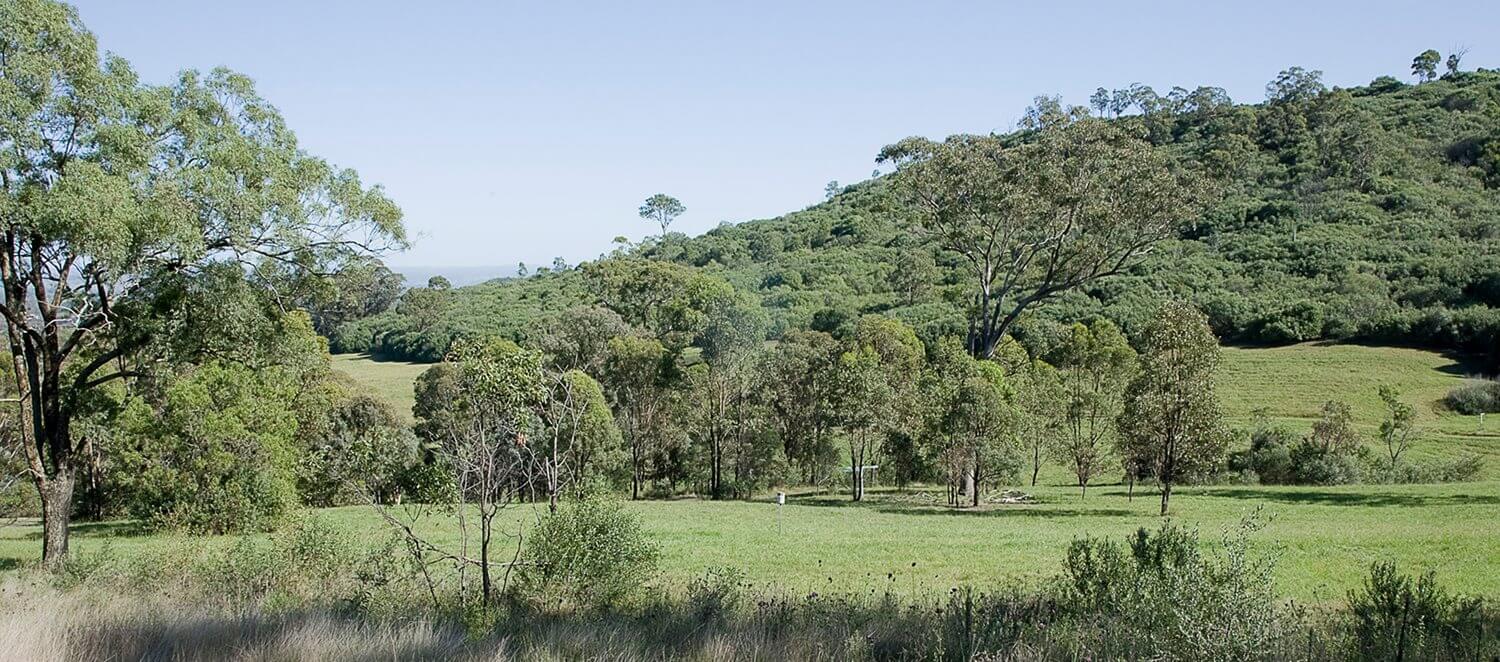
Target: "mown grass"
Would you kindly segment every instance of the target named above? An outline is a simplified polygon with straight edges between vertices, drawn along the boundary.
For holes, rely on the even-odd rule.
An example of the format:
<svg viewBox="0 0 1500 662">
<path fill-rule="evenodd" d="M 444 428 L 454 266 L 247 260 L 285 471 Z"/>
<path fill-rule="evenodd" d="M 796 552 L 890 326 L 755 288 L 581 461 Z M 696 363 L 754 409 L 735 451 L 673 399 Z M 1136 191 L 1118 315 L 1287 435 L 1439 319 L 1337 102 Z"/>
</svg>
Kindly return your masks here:
<svg viewBox="0 0 1500 662">
<path fill-rule="evenodd" d="M 365 354 L 337 354 L 332 356 L 333 369 L 369 389 L 370 393 L 388 402 L 403 416 L 410 418 L 415 399 L 413 385 L 418 376 L 428 368 L 431 364 L 377 360 Z"/>
<path fill-rule="evenodd" d="M 1465 416 L 1444 408 L 1441 401 L 1448 392 L 1469 380 L 1470 369 L 1463 361 L 1450 355 L 1408 348 L 1313 343 L 1275 348 L 1225 348 L 1218 393 L 1233 424 L 1248 426 L 1257 410 L 1264 409 L 1272 420 L 1299 430 L 1309 430 L 1325 401 L 1339 400 L 1350 404 L 1356 425 L 1376 452 L 1384 452 L 1378 443 L 1378 427 L 1386 411 L 1377 393 L 1380 385 L 1392 385 L 1416 409 L 1421 437 L 1408 456 L 1415 461 L 1453 460 L 1465 454 L 1478 454 L 1486 459 L 1481 475 L 1488 479 L 1500 479 L 1500 418 L 1492 416 L 1482 425 L 1478 416 Z"/>
<path fill-rule="evenodd" d="M 1256 408 L 1267 408 L 1275 419 L 1300 428 L 1310 425 L 1323 401 L 1334 397 L 1348 402 L 1371 443 L 1382 411 L 1375 389 L 1384 382 L 1395 386 L 1417 407 L 1427 436 L 1412 454 L 1418 460 L 1450 458 L 1469 451 L 1486 455 L 1485 482 L 1438 485 L 1311 487 L 1218 486 L 1181 488 L 1173 497 L 1174 517 L 1212 537 L 1260 506 L 1273 520 L 1258 542 L 1284 555 L 1277 573 L 1284 595 L 1314 602 L 1336 601 L 1363 579 L 1370 563 L 1385 558 L 1411 570 L 1432 568 L 1443 583 L 1469 593 L 1500 597 L 1500 423 L 1481 433 L 1477 419 L 1443 411 L 1437 402 L 1465 377 L 1461 363 L 1442 355 L 1413 349 L 1303 345 L 1268 349 L 1226 349 L 1220 394 L 1235 424 L 1247 424 Z M 976 511 L 948 509 L 921 495 L 922 489 L 875 491 L 865 504 L 855 505 L 839 494 L 795 494 L 782 509 L 769 502 L 709 502 L 691 498 L 630 504 L 663 550 L 663 582 L 682 583 L 713 566 L 741 567 L 752 582 L 798 591 L 865 591 L 889 585 L 901 590 L 944 591 L 955 585 L 1037 580 L 1057 574 L 1068 543 L 1080 536 L 1117 536 L 1158 524 L 1156 492 L 1142 488 L 1131 501 L 1122 485 L 1095 486 L 1083 500 L 1059 467 L 1043 471 L 1043 486 L 1022 487 L 1040 500 L 1034 505 L 990 505 Z M 425 365 L 375 361 L 351 355 L 335 357 L 335 366 L 409 413 L 412 381 Z M 130 523 L 80 523 L 73 538 L 77 550 L 88 555 L 106 547 L 123 556 L 174 543 L 174 536 L 143 535 Z M 28 564 L 38 555 L 40 531 L 32 522 L 0 528 L 0 569 Z M 377 537 L 383 530 L 379 519 L 365 507 L 326 510 L 334 524 Z M 430 531 L 438 540 L 457 541 L 452 523 L 435 523 Z M 512 510 L 510 528 L 537 516 L 529 506 Z M 207 538 L 193 544 L 226 545 L 228 538 Z"/>
<path fill-rule="evenodd" d="M 1158 526 L 1156 493 L 1138 490 L 1133 502 L 1120 485 L 1093 489 L 1081 500 L 1075 488 L 1047 484 L 1034 489 L 1041 503 L 1030 505 L 989 505 L 977 510 L 953 510 L 924 502 L 916 492 L 879 491 L 857 506 L 838 494 L 796 494 L 780 509 L 770 502 L 649 501 L 629 504 L 663 552 L 663 582 L 681 584 L 715 566 L 740 567 L 755 584 L 793 591 L 843 592 L 894 589 L 904 592 L 944 591 L 961 584 L 988 586 L 1010 581 L 1036 581 L 1059 574 L 1068 543 L 1080 536 L 1122 537 L 1140 527 Z M 1283 555 L 1278 569 L 1279 589 L 1285 596 L 1318 603 L 1341 600 L 1347 590 L 1357 587 L 1374 560 L 1392 560 L 1407 570 L 1433 569 L 1441 582 L 1471 595 L 1500 595 L 1500 482 L 1437 485 L 1352 486 L 1328 488 L 1219 486 L 1184 488 L 1173 496 L 1174 517 L 1212 539 L 1258 507 L 1272 520 L 1256 544 Z M 80 526 L 73 542 L 86 555 L 107 548 L 121 556 L 174 544 L 174 536 L 144 535 L 123 524 Z M 0 562 L 13 566 L 31 562 L 39 548 L 39 527 L 26 523 L 0 530 Z M 348 507 L 323 511 L 332 524 L 375 538 L 383 534 L 382 522 L 366 507 Z M 433 521 L 426 531 L 444 544 L 457 543 L 457 529 L 448 522 Z M 507 514 L 509 528 L 532 520 L 539 512 L 525 505 Z M 228 544 L 228 538 L 208 538 L 194 544 Z"/>
</svg>

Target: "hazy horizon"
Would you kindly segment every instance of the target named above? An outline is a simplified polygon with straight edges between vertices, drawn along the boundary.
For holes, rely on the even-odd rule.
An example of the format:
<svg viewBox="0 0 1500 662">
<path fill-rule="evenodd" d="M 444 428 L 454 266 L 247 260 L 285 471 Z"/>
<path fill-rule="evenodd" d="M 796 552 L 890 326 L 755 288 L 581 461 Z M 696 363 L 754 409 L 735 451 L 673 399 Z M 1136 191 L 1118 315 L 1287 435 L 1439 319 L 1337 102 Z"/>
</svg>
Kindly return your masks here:
<svg viewBox="0 0 1500 662">
<path fill-rule="evenodd" d="M 227 66 L 252 77 L 311 153 L 359 171 L 366 182 L 382 184 L 404 211 L 416 245 L 387 261 L 396 266 L 547 264 L 556 255 L 573 264 L 608 251 L 615 235 L 638 240 L 655 231 L 634 212 L 645 197 L 661 191 L 680 198 L 688 210 L 672 229 L 695 235 L 722 223 L 776 216 L 819 201 L 828 180 L 850 184 L 870 177 L 879 147 L 907 136 L 1008 130 L 1036 94 L 1055 94 L 1080 105 L 1094 88 L 1145 83 L 1164 93 L 1173 86 L 1223 86 L 1237 102 L 1259 102 L 1265 82 L 1290 65 L 1322 70 L 1329 85 L 1354 86 L 1385 74 L 1408 80 L 1410 58 L 1426 48 L 1470 47 L 1464 68 L 1500 66 L 1490 33 L 1500 22 L 1500 3 L 1463 2 L 1429 12 L 1394 3 L 1268 3 L 1249 9 L 1184 3 L 1142 6 L 1113 3 L 1005 8 L 997 5 L 870 3 L 774 3 L 745 7 L 658 4 L 639 9 L 609 4 L 548 6 L 273 1 L 204 7 L 180 1 L 145 4 L 84 0 L 75 4 L 103 49 L 124 56 L 148 82 L 167 83 L 179 69 Z"/>
</svg>

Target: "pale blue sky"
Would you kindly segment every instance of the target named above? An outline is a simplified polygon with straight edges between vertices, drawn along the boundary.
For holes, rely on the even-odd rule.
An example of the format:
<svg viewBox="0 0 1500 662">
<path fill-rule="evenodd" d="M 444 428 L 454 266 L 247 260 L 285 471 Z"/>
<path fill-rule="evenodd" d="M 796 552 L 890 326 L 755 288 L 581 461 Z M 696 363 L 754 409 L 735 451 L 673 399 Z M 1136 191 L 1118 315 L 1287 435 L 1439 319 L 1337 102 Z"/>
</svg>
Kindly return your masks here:
<svg viewBox="0 0 1500 662">
<path fill-rule="evenodd" d="M 1465 68 L 1499 66 L 1500 2 L 1467 0 L 1438 3 L 1267 1 L 1235 7 L 1219 2 L 770 2 L 742 3 L 420 2 L 258 0 L 234 2 L 83 0 L 75 3 L 104 48 L 124 56 L 151 82 L 167 82 L 177 70 L 225 65 L 249 75 L 283 113 L 308 150 L 384 185 L 404 210 L 417 245 L 388 261 L 398 265 L 490 265 L 588 259 L 607 249 L 617 234 L 640 239 L 654 227 L 634 214 L 643 198 L 660 191 L 679 197 L 689 210 L 673 228 L 696 234 L 720 223 L 778 215 L 818 201 L 828 180 L 850 183 L 869 177 L 878 148 L 905 136 L 1008 130 L 1035 94 L 1058 94 L 1082 104 L 1093 89 L 1143 82 L 1164 93 L 1173 86 L 1223 86 L 1236 101 L 1260 101 L 1265 82 L 1290 65 L 1321 69 L 1330 85 L 1356 85 L 1383 74 L 1405 76 L 1412 56 L 1427 48 L 1470 47 Z"/>
</svg>

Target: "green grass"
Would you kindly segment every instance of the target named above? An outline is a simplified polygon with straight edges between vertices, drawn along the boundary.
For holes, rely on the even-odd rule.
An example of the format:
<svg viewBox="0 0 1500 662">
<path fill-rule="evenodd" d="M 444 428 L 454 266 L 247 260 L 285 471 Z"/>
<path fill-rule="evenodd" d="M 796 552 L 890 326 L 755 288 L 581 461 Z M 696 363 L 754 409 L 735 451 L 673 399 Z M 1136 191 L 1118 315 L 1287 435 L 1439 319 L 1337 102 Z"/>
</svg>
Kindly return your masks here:
<svg viewBox="0 0 1500 662">
<path fill-rule="evenodd" d="M 414 380 L 432 364 L 377 360 L 363 354 L 341 354 L 332 356 L 332 366 L 334 370 L 349 377 L 367 389 L 369 393 L 384 400 L 409 419 L 415 402 L 413 387 Z"/>
<path fill-rule="evenodd" d="M 1174 517 L 1211 539 L 1258 507 L 1274 521 L 1257 537 L 1262 548 L 1280 553 L 1279 589 L 1291 598 L 1333 602 L 1358 585 L 1372 560 L 1390 559 L 1410 570 L 1432 568 L 1441 580 L 1463 592 L 1500 597 L 1500 419 L 1481 433 L 1477 419 L 1444 412 L 1437 404 L 1448 390 L 1464 381 L 1463 366 L 1445 355 L 1410 349 L 1343 346 L 1303 345 L 1268 349 L 1226 349 L 1219 394 L 1235 424 L 1247 424 L 1256 408 L 1267 408 L 1273 418 L 1299 428 L 1309 427 L 1323 401 L 1334 397 L 1350 403 L 1360 427 L 1372 439 L 1382 411 L 1375 388 L 1390 383 L 1418 408 L 1426 437 L 1412 454 L 1425 461 L 1475 451 L 1488 457 L 1485 482 L 1443 485 L 1311 487 L 1183 487 L 1173 498 Z M 753 582 L 797 591 L 844 592 L 892 585 L 899 590 L 942 591 L 962 583 L 989 584 L 1011 580 L 1035 581 L 1058 573 L 1068 542 L 1083 535 L 1122 537 L 1138 527 L 1156 527 L 1157 495 L 1145 489 L 1131 502 L 1121 486 L 1094 487 L 1083 501 L 1058 467 L 1044 471 L 1037 504 L 954 511 L 907 494 L 879 490 L 858 506 L 840 495 L 796 494 L 780 512 L 771 502 L 708 502 L 690 498 L 629 504 L 663 549 L 664 580 L 681 583 L 714 565 L 743 568 Z M 347 355 L 334 357 L 334 366 L 409 413 L 412 381 L 427 366 Z M 124 556 L 174 543 L 173 536 L 141 535 L 127 523 L 80 524 L 73 543 L 85 554 L 107 546 Z M 32 522 L 0 528 L 0 569 L 28 563 L 38 554 L 40 531 Z M 365 508 L 343 508 L 324 511 L 335 524 L 376 537 L 381 522 Z M 439 540 L 456 541 L 456 529 L 449 525 L 430 530 Z M 529 506 L 509 513 L 517 522 L 535 517 Z M 193 545 L 226 545 L 227 538 L 194 539 Z"/>
<path fill-rule="evenodd" d="M 690 499 L 629 503 L 662 549 L 664 581 L 678 585 L 714 566 L 740 567 L 754 583 L 799 592 L 845 592 L 892 587 L 901 591 L 941 591 L 965 583 L 987 586 L 1010 580 L 1035 581 L 1058 574 L 1069 541 L 1084 535 L 1121 538 L 1137 528 L 1158 526 L 1156 493 L 1142 490 L 1132 502 L 1118 485 L 1095 489 L 1082 501 L 1074 488 L 1051 484 L 1035 489 L 1040 504 L 987 506 L 975 511 L 950 509 L 891 492 L 873 492 L 865 504 L 852 504 L 842 495 L 797 495 L 779 510 L 770 501 L 717 503 Z M 1393 559 L 1406 570 L 1433 569 L 1444 583 L 1468 594 L 1500 595 L 1500 482 L 1414 486 L 1358 486 L 1331 488 L 1207 487 L 1183 488 L 1172 500 L 1175 520 L 1198 528 L 1206 541 L 1214 538 L 1259 506 L 1272 521 L 1256 538 L 1261 549 L 1280 553 L 1279 590 L 1289 597 L 1312 602 L 1334 602 L 1360 583 L 1372 560 Z M 143 536 L 124 523 L 84 525 L 75 532 L 74 548 L 86 554 L 107 547 L 124 557 L 173 544 L 174 536 Z M 0 563 L 13 566 L 32 560 L 39 550 L 39 529 L 32 523 L 0 529 Z M 382 532 L 380 520 L 365 507 L 324 510 L 331 522 L 374 538 Z M 457 541 L 456 527 L 440 526 L 428 530 L 447 544 Z M 528 521 L 535 515 L 529 505 L 509 512 L 512 521 Z M 195 539 L 194 545 L 227 545 L 228 538 Z"/>
<path fill-rule="evenodd" d="M 1256 409 L 1265 409 L 1273 420 L 1299 430 L 1309 429 L 1327 400 L 1340 400 L 1350 404 L 1357 426 L 1376 452 L 1385 452 L 1378 444 L 1378 425 L 1386 413 L 1377 393 L 1380 385 L 1391 385 L 1417 410 L 1421 438 L 1409 453 L 1414 461 L 1450 460 L 1468 453 L 1485 457 L 1484 478 L 1500 479 L 1500 417 L 1491 416 L 1482 428 L 1478 416 L 1464 416 L 1442 408 L 1441 401 L 1448 391 L 1465 383 L 1469 371 L 1463 363 L 1451 356 L 1418 349 L 1313 343 L 1277 348 L 1226 348 L 1218 386 L 1221 400 L 1234 425 L 1248 426 Z"/>
</svg>

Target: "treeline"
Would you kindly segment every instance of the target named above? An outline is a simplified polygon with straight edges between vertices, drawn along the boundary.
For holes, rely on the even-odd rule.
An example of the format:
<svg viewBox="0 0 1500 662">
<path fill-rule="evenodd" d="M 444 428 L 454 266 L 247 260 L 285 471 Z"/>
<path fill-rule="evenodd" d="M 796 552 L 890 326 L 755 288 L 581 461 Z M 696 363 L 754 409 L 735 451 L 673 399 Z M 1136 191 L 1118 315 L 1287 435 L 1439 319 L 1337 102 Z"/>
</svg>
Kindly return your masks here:
<svg viewBox="0 0 1500 662">
<path fill-rule="evenodd" d="M 1013 334 L 1029 348 L 1046 354 L 1067 335 L 1071 322 L 1110 318 L 1132 335 L 1162 299 L 1191 300 L 1207 314 L 1216 334 L 1226 343 L 1279 344 L 1322 339 L 1417 345 L 1490 355 L 1500 343 L 1500 201 L 1500 72 L 1453 70 L 1412 85 L 1385 76 L 1364 87 L 1329 90 L 1315 71 L 1292 68 L 1268 84 L 1264 103 L 1234 104 L 1216 87 L 1158 93 L 1141 85 L 1094 95 L 1092 109 L 1069 108 L 1056 99 L 1039 99 L 1018 132 L 995 138 L 1004 145 L 1031 141 L 1044 124 L 1091 113 L 1165 151 L 1219 188 L 1214 196 L 1143 258 L 1109 279 L 1057 294 L 1049 306 L 1019 320 Z M 828 202 L 783 217 L 724 226 L 692 239 L 673 232 L 601 258 L 652 257 L 694 267 L 758 298 L 775 337 L 790 329 L 834 330 L 870 313 L 902 319 L 926 341 L 964 333 L 974 301 L 964 256 L 925 231 L 898 178 L 884 176 L 836 191 Z M 440 312 L 416 304 L 343 326 L 332 336 L 334 351 L 363 351 L 410 360 L 439 361 L 453 337 L 494 334 L 524 342 L 548 318 L 593 298 L 583 274 L 572 269 L 451 291 Z"/>
</svg>

